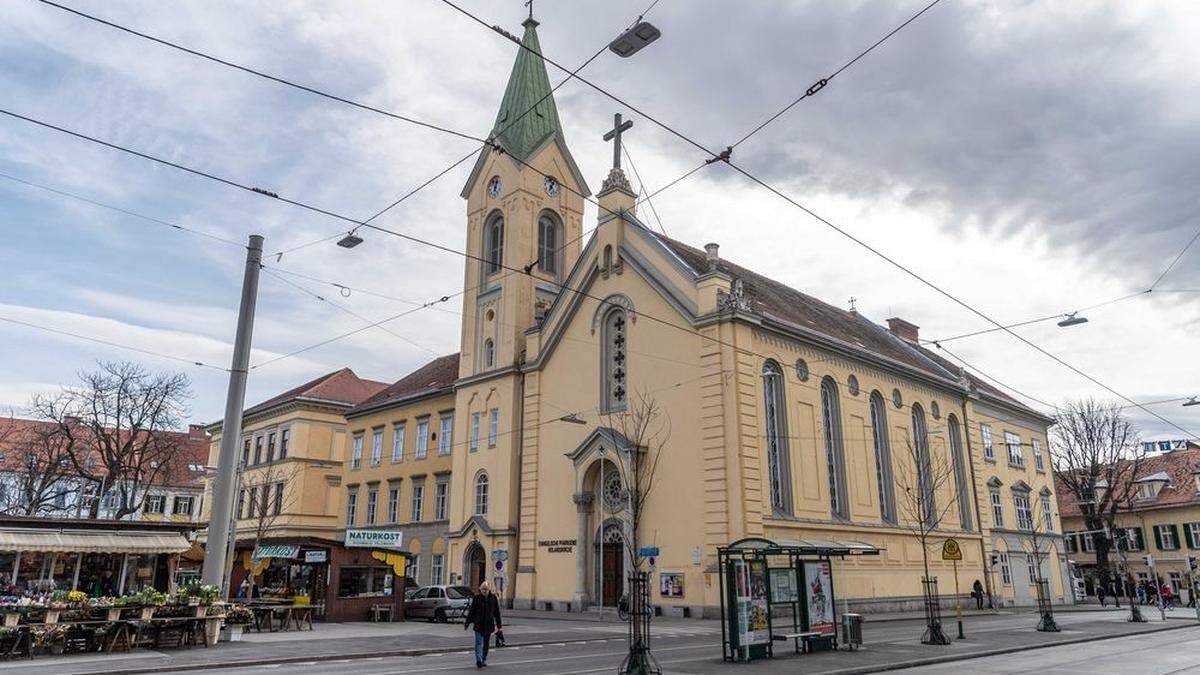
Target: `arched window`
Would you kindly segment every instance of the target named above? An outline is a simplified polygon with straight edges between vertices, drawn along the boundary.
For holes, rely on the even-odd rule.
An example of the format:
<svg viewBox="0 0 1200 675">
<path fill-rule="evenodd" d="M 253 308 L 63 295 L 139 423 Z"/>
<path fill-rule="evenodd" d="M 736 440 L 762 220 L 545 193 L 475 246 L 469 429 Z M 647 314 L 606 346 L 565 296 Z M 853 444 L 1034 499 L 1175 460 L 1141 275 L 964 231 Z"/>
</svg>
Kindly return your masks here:
<svg viewBox="0 0 1200 675">
<path fill-rule="evenodd" d="M 495 363 L 495 349 L 493 340 L 490 337 L 484 340 L 483 349 L 483 367 L 488 368 L 494 367 Z"/>
<path fill-rule="evenodd" d="M 787 441 L 786 406 L 783 371 L 777 362 L 769 360 L 764 363 L 762 371 L 763 386 L 764 426 L 768 465 L 771 503 L 773 512 L 791 514 L 791 508 L 789 450 Z"/>
<path fill-rule="evenodd" d="M 950 440 L 957 502 L 961 527 L 965 531 L 970 531 L 972 527 L 970 513 L 971 502 L 968 487 L 966 472 L 965 457 L 963 449 L 959 423 L 955 415 L 951 414 L 947 419 L 947 427 Z"/>
<path fill-rule="evenodd" d="M 488 498 L 489 480 L 486 473 L 480 473 L 477 477 L 475 483 L 475 508 L 474 513 L 478 516 L 486 516 L 488 511 Z"/>
<path fill-rule="evenodd" d="M 937 526 L 936 507 L 934 499 L 934 481 L 932 459 L 929 447 L 926 423 L 923 408 L 918 404 L 912 404 L 912 430 L 914 438 L 914 457 L 916 465 L 920 503 L 919 515 L 926 528 L 932 529 Z"/>
<path fill-rule="evenodd" d="M 870 413 L 873 435 L 881 519 L 888 523 L 896 523 L 896 514 L 894 496 L 894 482 L 887 419 L 886 405 L 882 396 L 878 391 L 874 391 L 870 398 Z"/>
<path fill-rule="evenodd" d="M 601 270 L 605 277 L 612 271 L 613 254 L 611 245 L 606 245 L 603 251 L 602 257 Z"/>
<path fill-rule="evenodd" d="M 557 217 L 548 211 L 539 216 L 538 227 L 538 267 L 541 272 L 549 274 L 557 274 L 559 270 L 559 251 L 561 228 Z"/>
<path fill-rule="evenodd" d="M 848 499 L 846 484 L 842 423 L 839 398 L 836 383 L 830 377 L 825 377 L 821 384 L 821 395 L 827 465 L 828 469 L 831 514 L 836 518 L 849 519 Z"/>
<path fill-rule="evenodd" d="M 606 315 L 603 323 L 601 349 L 601 382 L 602 386 L 601 401 L 605 412 L 620 411 L 626 409 L 628 384 L 627 317 L 625 311 L 620 308 L 612 308 Z"/>
<path fill-rule="evenodd" d="M 488 275 L 499 271 L 503 264 L 503 246 L 504 226 L 503 217 L 497 213 L 486 223 L 484 243 L 485 270 Z"/>
</svg>

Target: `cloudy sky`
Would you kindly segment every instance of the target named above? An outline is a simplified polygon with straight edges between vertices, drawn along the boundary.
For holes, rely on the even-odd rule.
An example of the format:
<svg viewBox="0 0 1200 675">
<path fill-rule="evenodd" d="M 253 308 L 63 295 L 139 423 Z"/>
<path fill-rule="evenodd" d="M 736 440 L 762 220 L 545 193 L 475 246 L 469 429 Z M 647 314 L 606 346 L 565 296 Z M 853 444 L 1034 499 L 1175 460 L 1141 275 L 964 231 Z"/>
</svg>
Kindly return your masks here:
<svg viewBox="0 0 1200 675">
<path fill-rule="evenodd" d="M 1194 3 L 943 2 L 736 150 L 736 163 L 968 303 L 1005 323 L 1062 313 L 1147 289 L 1200 228 L 1200 46 L 1200 11 Z M 7 235 L 1 253 L 0 316 L 223 367 L 229 363 L 242 268 L 242 250 L 44 189 L 56 190 L 238 241 L 261 232 L 271 254 L 345 232 L 346 224 L 5 117 L 0 118 L 0 220 Z M 0 7 L 0 107 L 355 217 L 366 218 L 471 151 L 473 142 L 307 94 L 131 36 L 33 0 L 9 0 Z M 479 136 L 489 131 L 517 47 L 436 0 L 247 3 L 62 0 L 75 8 L 171 41 L 373 106 Z M 923 6 L 926 2 L 711 2 L 660 0 L 647 17 L 663 30 L 663 39 L 628 61 L 606 53 L 582 72 L 586 78 L 711 149 L 728 145 Z M 720 242 L 722 255 L 842 307 L 853 295 L 861 312 L 878 322 L 897 314 L 919 325 L 924 339 L 988 328 L 988 324 L 729 168 L 718 163 L 652 200 L 665 232 L 689 243 Z M 368 231 L 366 244 L 348 252 L 327 241 L 286 253 L 271 266 L 382 293 L 384 298 L 294 278 L 263 275 L 252 363 L 261 363 L 409 308 L 462 288 L 462 258 Z M 1200 242 L 1149 293 L 1087 311 L 1088 324 L 1060 330 L 1052 320 L 1015 330 L 1135 401 L 1155 401 L 1200 393 L 1200 293 L 1166 292 L 1200 289 Z M 429 357 L 457 350 L 459 305 L 450 303 L 253 370 L 249 402 L 346 364 L 365 377 L 392 381 Z M 223 410 L 224 373 L 0 321 L 0 406 L 20 407 L 34 392 L 56 389 L 99 359 L 136 358 L 156 369 L 183 369 L 195 379 L 194 419 L 215 421 Z M 640 178 L 653 190 L 703 161 L 704 154 L 580 82 L 570 82 L 556 96 L 569 143 L 589 182 L 598 187 L 612 155 L 600 137 L 618 110 L 636 122 L 626 141 Z M 1045 402 L 1110 393 L 1001 332 L 945 343 L 954 354 L 1018 390 Z M 540 1 L 536 5 L 544 53 L 566 66 L 578 65 L 643 11 L 649 0 Z M 458 197 L 469 161 L 382 217 L 380 223 L 460 250 L 464 245 L 464 202 Z M 524 10 L 520 0 L 463 2 L 486 21 L 519 33 Z M 1197 435 L 1200 409 L 1173 402 L 1152 408 Z M 1134 409 L 1145 437 L 1182 436 L 1184 432 Z"/>
</svg>

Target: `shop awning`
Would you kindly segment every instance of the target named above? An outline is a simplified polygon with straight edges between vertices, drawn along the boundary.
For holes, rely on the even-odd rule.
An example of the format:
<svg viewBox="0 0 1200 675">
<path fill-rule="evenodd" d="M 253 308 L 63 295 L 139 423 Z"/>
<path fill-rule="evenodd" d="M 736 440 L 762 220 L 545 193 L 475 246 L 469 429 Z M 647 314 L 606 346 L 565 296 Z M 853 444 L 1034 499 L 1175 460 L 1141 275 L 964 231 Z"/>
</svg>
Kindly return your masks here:
<svg viewBox="0 0 1200 675">
<path fill-rule="evenodd" d="M 0 552 L 128 553 L 139 554 L 166 553 L 181 553 L 190 549 L 191 545 L 182 534 L 170 532 L 82 531 L 60 531 L 25 529 L 0 529 Z"/>
</svg>

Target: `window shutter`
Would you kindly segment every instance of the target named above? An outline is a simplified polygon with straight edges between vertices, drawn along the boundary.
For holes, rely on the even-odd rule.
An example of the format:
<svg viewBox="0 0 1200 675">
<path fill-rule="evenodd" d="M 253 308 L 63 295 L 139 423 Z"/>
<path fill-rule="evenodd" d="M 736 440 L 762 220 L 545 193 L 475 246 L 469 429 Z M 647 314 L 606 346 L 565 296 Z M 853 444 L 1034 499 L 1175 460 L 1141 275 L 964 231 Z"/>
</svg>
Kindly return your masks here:
<svg viewBox="0 0 1200 675">
<path fill-rule="evenodd" d="M 1156 547 L 1159 550 L 1163 550 L 1162 547 L 1163 546 L 1162 541 L 1160 529 L 1161 526 L 1155 525 L 1153 527 L 1153 531 Z"/>
<path fill-rule="evenodd" d="M 1183 526 L 1183 531 L 1187 546 L 1190 550 L 1196 548 L 1194 539 L 1192 533 L 1191 528 L 1187 522 Z"/>
<path fill-rule="evenodd" d="M 1174 543 L 1173 549 L 1178 549 L 1182 548 L 1179 537 L 1178 527 L 1174 524 L 1167 525 L 1171 530 L 1173 534 L 1172 539 Z"/>
<path fill-rule="evenodd" d="M 1145 543 L 1143 530 L 1141 526 L 1135 528 L 1137 551 L 1144 551 L 1146 547 L 1145 548 Z"/>
</svg>

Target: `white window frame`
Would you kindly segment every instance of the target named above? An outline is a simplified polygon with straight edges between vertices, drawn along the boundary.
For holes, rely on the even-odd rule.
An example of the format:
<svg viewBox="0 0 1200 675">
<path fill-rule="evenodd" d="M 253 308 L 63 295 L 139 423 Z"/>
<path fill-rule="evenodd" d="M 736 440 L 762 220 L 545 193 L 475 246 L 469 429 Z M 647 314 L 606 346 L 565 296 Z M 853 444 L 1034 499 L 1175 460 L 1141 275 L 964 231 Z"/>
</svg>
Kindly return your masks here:
<svg viewBox="0 0 1200 675">
<path fill-rule="evenodd" d="M 195 501 L 194 496 L 188 495 L 177 495 L 173 497 L 172 512 L 174 514 L 185 515 L 190 516 L 194 515 Z M 186 512 L 181 511 L 179 508 L 180 503 L 187 504 L 187 508 Z"/>
<path fill-rule="evenodd" d="M 357 490 L 349 490 L 347 497 L 347 504 L 346 519 L 347 525 L 351 527 L 355 525 L 357 510 Z M 251 507 L 253 510 L 253 499 L 251 499 Z"/>
<path fill-rule="evenodd" d="M 499 408 L 492 408 L 489 412 L 488 445 L 489 448 L 496 448 L 498 432 L 499 412 Z"/>
<path fill-rule="evenodd" d="M 981 424 L 980 427 L 984 456 L 985 460 L 995 461 L 994 445 L 994 441 L 991 428 L 989 424 Z"/>
<path fill-rule="evenodd" d="M 405 436 L 406 429 L 404 423 L 395 423 L 393 427 L 392 463 L 399 463 L 403 461 L 404 454 Z"/>
<path fill-rule="evenodd" d="M 490 490 L 490 480 L 486 473 L 482 473 L 476 477 L 474 484 L 474 515 L 479 516 L 486 516 L 489 508 Z"/>
<path fill-rule="evenodd" d="M 290 427 L 284 427 L 280 428 L 279 459 L 286 459 L 288 456 L 290 444 Z"/>
<path fill-rule="evenodd" d="M 1159 531 L 1159 540 L 1163 545 L 1160 550 L 1179 550 L 1180 547 L 1175 535 L 1175 530 L 1167 525 L 1156 525 Z M 1168 534 L 1170 541 L 1168 546 Z"/>
<path fill-rule="evenodd" d="M 998 553 L 997 556 L 998 564 L 1000 568 L 1002 584 L 1005 586 L 1011 586 L 1012 584 L 1011 571 L 1009 563 L 1009 557 L 1008 553 Z"/>
<path fill-rule="evenodd" d="M 1095 546 L 1094 533 L 1090 532 L 1086 532 L 1081 535 L 1083 552 L 1091 553 L 1095 553 Z"/>
<path fill-rule="evenodd" d="M 151 494 L 146 497 L 142 512 L 152 514 L 165 515 L 166 505 L 166 496 L 161 494 Z M 157 505 L 152 507 L 152 504 Z"/>
<path fill-rule="evenodd" d="M 401 488 L 399 484 L 389 485 L 387 519 L 389 524 L 396 524 L 398 521 L 398 509 L 401 493 Z"/>
<path fill-rule="evenodd" d="M 1047 532 L 1054 532 L 1053 519 L 1053 514 L 1050 494 L 1042 494 L 1040 497 L 1040 503 L 1042 511 L 1043 523 L 1043 529 Z"/>
<path fill-rule="evenodd" d="M 1032 512 L 1028 494 L 1022 493 L 1014 493 L 1013 498 L 1014 508 L 1018 529 L 1029 531 L 1033 530 Z"/>
<path fill-rule="evenodd" d="M 1001 494 L 998 488 L 992 488 L 990 491 L 990 499 L 992 508 L 993 528 L 1004 528 L 1003 509 L 1003 502 Z"/>
<path fill-rule="evenodd" d="M 351 470 L 356 470 L 361 469 L 364 438 L 363 433 L 356 433 L 352 439 L 352 445 Z"/>
<path fill-rule="evenodd" d="M 414 455 L 415 459 L 424 459 L 428 453 L 429 429 L 429 417 L 425 416 L 417 420 L 417 431 L 416 446 Z"/>
<path fill-rule="evenodd" d="M 422 522 L 423 518 L 423 504 L 424 484 L 421 482 L 413 482 L 411 490 L 412 493 L 410 497 L 411 511 L 411 518 L 412 522 Z"/>
<path fill-rule="evenodd" d="M 382 461 L 383 428 L 380 428 L 372 430 L 372 439 L 371 462 L 371 467 L 377 467 L 381 465 Z"/>
<path fill-rule="evenodd" d="M 1190 530 L 1191 534 L 1191 540 L 1196 547 L 1200 547 L 1200 522 L 1184 523 L 1184 527 Z"/>
<path fill-rule="evenodd" d="M 476 451 L 479 445 L 480 421 L 481 413 L 477 412 L 473 412 L 471 415 L 470 428 L 469 449 L 472 451 Z"/>
<path fill-rule="evenodd" d="M 1032 452 L 1034 457 L 1036 471 L 1044 473 L 1045 471 L 1045 462 L 1042 453 L 1041 443 L 1039 439 L 1033 438 L 1035 439 L 1031 439 Z"/>
<path fill-rule="evenodd" d="M 1008 456 L 1008 461 L 1009 465 L 1023 468 L 1025 466 L 1020 436 L 1012 432 L 1004 431 L 1004 438 Z"/>
<path fill-rule="evenodd" d="M 451 454 L 452 448 L 454 418 L 452 413 L 448 413 L 440 416 L 439 423 L 438 452 L 439 457 Z"/>
<path fill-rule="evenodd" d="M 435 520 L 446 520 L 448 516 L 448 503 L 449 481 L 445 480 L 435 482 Z"/>
<path fill-rule="evenodd" d="M 431 554 L 431 585 L 440 585 L 443 583 L 444 571 L 444 554 Z"/>
<path fill-rule="evenodd" d="M 376 521 L 378 505 L 378 488 L 372 488 L 368 490 L 366 516 L 366 525 L 374 525 Z"/>
</svg>

